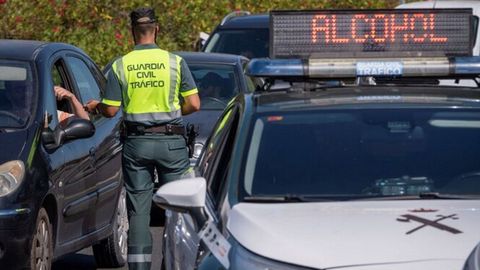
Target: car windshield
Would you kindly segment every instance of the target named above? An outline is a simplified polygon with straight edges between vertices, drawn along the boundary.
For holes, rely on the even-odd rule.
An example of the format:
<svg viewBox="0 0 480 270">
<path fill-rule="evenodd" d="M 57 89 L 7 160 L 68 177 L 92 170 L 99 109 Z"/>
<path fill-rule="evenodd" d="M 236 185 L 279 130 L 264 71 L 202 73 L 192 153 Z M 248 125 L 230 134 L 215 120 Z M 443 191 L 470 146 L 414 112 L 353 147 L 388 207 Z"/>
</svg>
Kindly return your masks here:
<svg viewBox="0 0 480 270">
<path fill-rule="evenodd" d="M 215 52 L 242 55 L 248 58 L 260 58 L 269 56 L 269 33 L 268 29 L 240 29 L 236 30 L 221 30 L 215 33 L 205 48 L 205 52 Z"/>
<path fill-rule="evenodd" d="M 322 198 L 352 199 L 384 197 L 383 199 L 411 196 L 418 197 L 423 194 L 441 194 L 480 195 L 480 109 L 427 109 L 409 107 L 394 109 L 315 110 L 269 114 L 261 114 L 253 122 L 251 137 L 244 161 L 243 184 L 243 197 L 262 196 L 306 196 Z"/>
<path fill-rule="evenodd" d="M 198 88 L 201 101 L 202 110 L 223 110 L 226 106 L 232 97 L 239 93 L 239 79 L 235 71 L 235 66 L 227 64 L 215 64 L 193 63 L 189 63 L 189 68 L 194 78 L 196 84 Z"/>
<path fill-rule="evenodd" d="M 0 60 L 0 128 L 18 128 L 22 127 L 27 123 L 32 111 L 34 98 L 34 92 L 32 75 L 30 67 L 27 62 L 12 61 Z"/>
</svg>

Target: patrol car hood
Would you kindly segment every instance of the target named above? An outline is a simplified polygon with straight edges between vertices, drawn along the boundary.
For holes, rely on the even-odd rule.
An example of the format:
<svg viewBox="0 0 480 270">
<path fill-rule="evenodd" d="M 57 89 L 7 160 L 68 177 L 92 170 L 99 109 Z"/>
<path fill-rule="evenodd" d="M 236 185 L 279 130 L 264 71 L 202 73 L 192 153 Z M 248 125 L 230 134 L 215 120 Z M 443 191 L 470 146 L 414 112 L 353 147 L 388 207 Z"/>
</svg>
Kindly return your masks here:
<svg viewBox="0 0 480 270">
<path fill-rule="evenodd" d="M 27 130 L 11 131 L 4 131 L 0 130 L 0 165 L 5 162 L 18 159 L 22 152 L 25 146 L 27 140 L 28 134 Z"/>
<path fill-rule="evenodd" d="M 410 200 L 406 201 L 387 201 L 300 203 L 241 203 L 234 206 L 231 210 L 227 224 L 227 228 L 235 239 L 243 246 L 252 252 L 274 260 L 317 269 L 326 269 L 337 267 L 352 269 L 462 269 L 467 258 L 480 241 L 480 200 Z"/>
<path fill-rule="evenodd" d="M 197 112 L 183 117 L 185 124 L 193 124 L 198 128 L 199 132 L 199 136 L 196 138 L 197 142 L 204 143 L 211 132 L 214 126 L 217 121 L 223 110 L 201 110 Z"/>
</svg>

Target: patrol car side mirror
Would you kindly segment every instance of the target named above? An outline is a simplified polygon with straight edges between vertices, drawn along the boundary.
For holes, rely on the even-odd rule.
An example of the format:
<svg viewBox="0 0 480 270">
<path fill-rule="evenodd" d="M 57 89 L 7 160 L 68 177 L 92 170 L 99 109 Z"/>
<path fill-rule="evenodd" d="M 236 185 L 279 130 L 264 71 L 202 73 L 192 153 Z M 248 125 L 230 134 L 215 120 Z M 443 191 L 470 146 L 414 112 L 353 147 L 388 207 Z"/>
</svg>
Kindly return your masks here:
<svg viewBox="0 0 480 270">
<path fill-rule="evenodd" d="M 208 219 L 204 209 L 205 208 L 206 188 L 206 180 L 200 176 L 196 178 L 183 179 L 170 182 L 160 187 L 153 197 L 153 200 L 158 206 L 168 210 L 185 213 L 189 213 L 195 221 L 199 230 Z"/>
<path fill-rule="evenodd" d="M 88 120 L 75 117 L 71 117 L 66 120 L 68 122 L 59 124 L 53 131 L 46 129 L 42 132 L 42 138 L 46 149 L 52 151 L 56 149 L 64 143 L 65 141 L 75 139 L 91 137 L 95 132 L 95 127 L 92 122 Z"/>
</svg>

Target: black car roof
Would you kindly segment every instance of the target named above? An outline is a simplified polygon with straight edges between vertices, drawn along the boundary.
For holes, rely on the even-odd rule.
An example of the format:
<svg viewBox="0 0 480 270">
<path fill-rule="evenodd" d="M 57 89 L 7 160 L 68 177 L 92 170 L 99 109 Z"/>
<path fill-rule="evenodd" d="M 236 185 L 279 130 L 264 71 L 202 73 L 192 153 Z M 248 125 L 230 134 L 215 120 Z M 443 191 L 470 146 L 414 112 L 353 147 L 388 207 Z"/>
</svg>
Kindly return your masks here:
<svg viewBox="0 0 480 270">
<path fill-rule="evenodd" d="M 80 49 L 71 45 L 63 43 L 53 43 L 40 41 L 28 40 L 18 40 L 0 39 L 0 59 L 24 60 L 27 61 L 33 60 L 41 50 L 50 49 L 55 50 L 64 49 L 68 49 L 83 53 Z"/>
<path fill-rule="evenodd" d="M 230 19 L 222 25 L 219 26 L 219 28 L 224 29 L 231 29 L 250 28 L 254 28 L 258 29 L 263 28 L 268 29 L 269 27 L 269 15 L 267 14 L 256 14 L 254 15 L 250 15 L 234 17 Z"/>
<path fill-rule="evenodd" d="M 243 60 L 247 61 L 249 59 L 245 57 L 238 55 L 219 53 L 192 52 L 173 52 L 176 54 L 180 56 L 186 60 L 188 62 L 200 62 L 223 63 L 237 63 Z"/>
<path fill-rule="evenodd" d="M 276 108 L 277 106 L 292 105 L 297 104 L 294 107 L 311 104 L 340 105 L 339 100 L 343 98 L 342 105 L 350 105 L 370 103 L 388 104 L 394 102 L 404 102 L 406 96 L 417 98 L 427 105 L 434 99 L 438 102 L 442 102 L 447 103 L 460 100 L 475 102 L 480 106 L 480 91 L 474 88 L 443 86 L 418 86 L 412 85 L 410 86 L 366 86 L 350 87 L 330 88 L 314 91 L 289 91 L 267 92 L 258 93 L 253 96 L 256 102 L 254 103 L 260 111 L 271 110 L 268 108 Z M 322 100 L 325 102 L 312 102 L 312 100 Z"/>
<path fill-rule="evenodd" d="M 2 39 L 0 42 L 0 58 L 5 59 L 31 60 L 34 53 L 37 49 L 47 43 L 39 41 L 17 40 L 6 40 Z"/>
</svg>

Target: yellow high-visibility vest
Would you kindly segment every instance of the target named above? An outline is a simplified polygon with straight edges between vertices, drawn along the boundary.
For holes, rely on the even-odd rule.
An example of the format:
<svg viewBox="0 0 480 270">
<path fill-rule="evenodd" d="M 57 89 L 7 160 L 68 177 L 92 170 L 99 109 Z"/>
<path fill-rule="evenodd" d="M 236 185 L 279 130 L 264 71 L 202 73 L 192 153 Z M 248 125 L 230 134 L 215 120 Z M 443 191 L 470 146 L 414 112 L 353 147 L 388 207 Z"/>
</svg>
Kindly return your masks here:
<svg viewBox="0 0 480 270">
<path fill-rule="evenodd" d="M 143 122 L 167 121 L 181 117 L 181 106 L 178 98 L 181 78 L 180 57 L 161 49 L 150 49 L 146 50 L 135 50 L 116 60 L 112 66 L 113 71 L 115 72 L 122 85 L 122 92 L 124 116 L 126 121 Z M 119 106 L 118 102 L 113 102 L 116 104 L 106 104 L 108 105 Z"/>
</svg>

